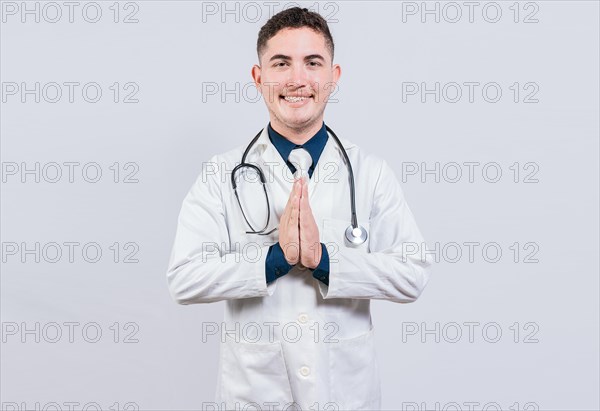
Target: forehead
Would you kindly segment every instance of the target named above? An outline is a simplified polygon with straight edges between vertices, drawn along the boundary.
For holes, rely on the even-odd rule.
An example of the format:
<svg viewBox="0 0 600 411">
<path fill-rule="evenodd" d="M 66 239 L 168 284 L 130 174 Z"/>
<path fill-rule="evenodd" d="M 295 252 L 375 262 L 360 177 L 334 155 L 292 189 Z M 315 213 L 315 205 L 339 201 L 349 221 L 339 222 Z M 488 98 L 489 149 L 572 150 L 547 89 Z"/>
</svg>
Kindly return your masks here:
<svg viewBox="0 0 600 411">
<path fill-rule="evenodd" d="M 313 54 L 320 54 L 325 57 L 329 55 L 324 35 L 308 27 L 303 27 L 299 28 L 286 28 L 281 30 L 274 36 L 268 40 L 266 44 L 265 57 L 269 57 L 275 54 L 283 54 L 292 57 L 300 57 Z"/>
</svg>

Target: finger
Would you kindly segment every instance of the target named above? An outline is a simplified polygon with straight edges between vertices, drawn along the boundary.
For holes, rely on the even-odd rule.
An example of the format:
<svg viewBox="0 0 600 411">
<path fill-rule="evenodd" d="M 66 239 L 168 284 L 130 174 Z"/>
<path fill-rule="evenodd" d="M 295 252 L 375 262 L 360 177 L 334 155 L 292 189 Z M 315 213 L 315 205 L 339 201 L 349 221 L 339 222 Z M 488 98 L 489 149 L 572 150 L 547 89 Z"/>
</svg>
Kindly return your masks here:
<svg viewBox="0 0 600 411">
<path fill-rule="evenodd" d="M 304 191 L 303 187 L 302 180 L 300 180 L 301 182 L 299 188 L 299 200 L 300 212 L 302 215 L 303 211 L 302 208 L 304 199 L 303 196 Z"/>
<path fill-rule="evenodd" d="M 305 184 L 302 190 L 302 194 L 300 202 L 300 223 L 301 227 L 308 228 L 312 219 L 312 213 L 309 202 L 308 197 L 308 186 L 309 185 Z M 308 233 L 304 232 L 303 235 Z"/>
<path fill-rule="evenodd" d="M 302 197 L 301 208 L 305 208 L 305 211 L 310 211 L 310 207 L 308 191 L 308 184 L 309 183 L 305 182 L 302 187 L 302 192 L 301 199 Z"/>
<path fill-rule="evenodd" d="M 293 225 L 298 225 L 298 221 L 300 209 L 300 203 L 299 205 L 300 195 L 300 183 L 295 183 L 292 191 L 291 200 L 290 214 L 288 224 Z"/>
<path fill-rule="evenodd" d="M 294 183 L 290 192 L 290 194 L 288 198 L 288 201 L 285 207 L 291 209 L 293 206 L 294 198 L 297 190 L 298 184 L 297 180 L 296 182 L 295 180 Z"/>
</svg>

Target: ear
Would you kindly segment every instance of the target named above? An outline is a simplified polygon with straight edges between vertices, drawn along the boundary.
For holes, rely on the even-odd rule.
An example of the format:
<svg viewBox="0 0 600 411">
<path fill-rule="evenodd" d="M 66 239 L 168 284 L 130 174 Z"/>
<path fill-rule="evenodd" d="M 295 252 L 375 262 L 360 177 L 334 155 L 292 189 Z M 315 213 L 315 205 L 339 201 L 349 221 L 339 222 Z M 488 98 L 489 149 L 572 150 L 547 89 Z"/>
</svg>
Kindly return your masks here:
<svg viewBox="0 0 600 411">
<path fill-rule="evenodd" d="M 262 84 L 261 73 L 261 67 L 257 65 L 254 65 L 251 70 L 251 75 L 255 84 L 256 88 L 262 93 L 262 89 L 261 88 Z"/>
<path fill-rule="evenodd" d="M 334 64 L 332 67 L 332 74 L 333 82 L 336 84 L 341 76 L 341 66 L 338 64 Z"/>
</svg>

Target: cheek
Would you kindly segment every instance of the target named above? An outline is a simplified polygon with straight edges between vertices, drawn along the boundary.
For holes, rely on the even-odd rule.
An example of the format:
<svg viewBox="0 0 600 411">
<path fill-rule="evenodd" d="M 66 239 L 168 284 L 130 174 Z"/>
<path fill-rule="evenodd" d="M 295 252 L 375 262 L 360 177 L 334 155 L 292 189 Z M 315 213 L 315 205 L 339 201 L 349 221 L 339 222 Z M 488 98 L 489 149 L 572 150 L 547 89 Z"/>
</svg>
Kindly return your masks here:
<svg viewBox="0 0 600 411">
<path fill-rule="evenodd" d="M 276 103 L 279 99 L 280 94 L 283 93 L 281 89 L 275 81 L 269 80 L 268 82 L 264 82 L 261 86 L 260 92 L 262 95 L 263 99 L 265 99 L 267 103 Z"/>
<path fill-rule="evenodd" d="M 326 76 L 328 77 L 323 76 L 325 77 L 321 78 L 315 83 L 314 88 L 318 94 L 322 96 L 324 95 L 328 95 L 333 92 L 336 87 L 336 86 L 331 76 Z"/>
<path fill-rule="evenodd" d="M 332 92 L 333 85 L 327 85 L 327 84 L 322 86 L 318 89 L 317 94 L 318 98 L 316 100 L 317 103 L 324 103 L 328 99 Z"/>
</svg>

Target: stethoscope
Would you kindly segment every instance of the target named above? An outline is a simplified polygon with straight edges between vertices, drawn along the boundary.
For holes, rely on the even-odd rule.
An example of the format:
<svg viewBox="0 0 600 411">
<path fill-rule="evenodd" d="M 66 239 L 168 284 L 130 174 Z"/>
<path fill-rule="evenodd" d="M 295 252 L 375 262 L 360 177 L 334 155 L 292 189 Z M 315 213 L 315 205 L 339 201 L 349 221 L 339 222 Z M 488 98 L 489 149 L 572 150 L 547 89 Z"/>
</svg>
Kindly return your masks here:
<svg viewBox="0 0 600 411">
<path fill-rule="evenodd" d="M 264 130 L 263 128 L 252 140 L 247 147 L 242 157 L 241 163 L 232 169 L 231 180 L 235 195 L 244 219 L 252 231 L 246 231 L 247 234 L 267 235 L 277 230 L 277 227 L 265 233 L 265 231 L 269 225 L 270 217 L 270 205 L 266 187 L 266 180 L 261 170 L 258 166 L 245 162 L 246 157 L 250 149 L 258 139 Z M 245 167 L 249 167 L 257 172 L 264 191 L 267 204 L 267 221 L 264 228 L 260 231 L 256 231 L 247 219 L 240 201 L 237 190 L 237 185 L 235 180 L 236 172 Z M 351 206 L 351 224 L 345 231 L 345 236 L 351 244 L 358 245 L 362 244 L 367 240 L 368 234 L 366 229 L 358 224 L 356 215 L 355 196 L 355 188 L 353 170 L 349 159 L 345 149 L 335 133 L 326 124 L 325 126 L 328 132 L 333 136 L 341 151 L 345 159 L 350 176 Z"/>
</svg>

